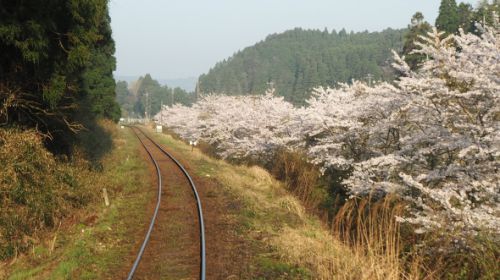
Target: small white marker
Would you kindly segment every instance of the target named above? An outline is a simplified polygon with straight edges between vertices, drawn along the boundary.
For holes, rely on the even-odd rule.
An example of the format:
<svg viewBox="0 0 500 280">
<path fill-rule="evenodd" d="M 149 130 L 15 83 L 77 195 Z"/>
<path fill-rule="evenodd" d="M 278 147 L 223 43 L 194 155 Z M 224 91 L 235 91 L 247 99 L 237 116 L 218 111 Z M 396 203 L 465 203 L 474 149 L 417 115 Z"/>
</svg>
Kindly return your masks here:
<svg viewBox="0 0 500 280">
<path fill-rule="evenodd" d="M 190 139 L 189 143 L 192 148 L 191 151 L 193 151 L 195 145 L 196 146 L 198 142 L 197 140 L 195 141 L 191 141 Z"/>
</svg>

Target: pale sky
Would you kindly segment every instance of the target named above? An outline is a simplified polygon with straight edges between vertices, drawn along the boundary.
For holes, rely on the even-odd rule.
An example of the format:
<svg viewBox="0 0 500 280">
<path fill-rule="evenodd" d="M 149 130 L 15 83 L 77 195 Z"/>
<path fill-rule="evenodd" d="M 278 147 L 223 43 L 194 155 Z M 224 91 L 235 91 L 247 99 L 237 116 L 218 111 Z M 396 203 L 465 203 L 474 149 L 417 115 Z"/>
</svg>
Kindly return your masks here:
<svg viewBox="0 0 500 280">
<path fill-rule="evenodd" d="M 306 29 L 340 29 L 344 28 L 348 31 L 379 31 L 389 27 L 394 28 L 402 28 L 408 25 L 413 14 L 418 11 L 423 13 L 426 20 L 433 24 L 437 16 L 440 0 L 257 0 L 110 0 L 110 6 L 113 34 L 116 44 L 117 69 L 114 75 L 121 76 L 136 76 L 150 73 L 155 79 L 166 79 L 196 77 L 206 72 L 218 62 L 232 55 L 237 51 L 261 41 L 268 35 L 299 27 Z M 474 4 L 478 1 L 462 1 Z"/>
</svg>

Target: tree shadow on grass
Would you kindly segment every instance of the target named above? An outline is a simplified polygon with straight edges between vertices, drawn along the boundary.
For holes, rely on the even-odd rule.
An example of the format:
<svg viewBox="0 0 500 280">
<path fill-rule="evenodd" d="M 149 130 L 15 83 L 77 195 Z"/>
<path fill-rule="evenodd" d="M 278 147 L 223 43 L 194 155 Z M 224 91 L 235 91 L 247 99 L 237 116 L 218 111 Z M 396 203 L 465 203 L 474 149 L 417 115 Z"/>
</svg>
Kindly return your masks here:
<svg viewBox="0 0 500 280">
<path fill-rule="evenodd" d="M 79 147 L 83 153 L 84 158 L 91 164 L 91 168 L 98 171 L 102 171 L 102 160 L 104 156 L 112 150 L 113 146 L 112 134 L 111 131 L 104 126 L 96 122 L 86 127 L 86 129 L 80 132 L 77 137 Z"/>
</svg>

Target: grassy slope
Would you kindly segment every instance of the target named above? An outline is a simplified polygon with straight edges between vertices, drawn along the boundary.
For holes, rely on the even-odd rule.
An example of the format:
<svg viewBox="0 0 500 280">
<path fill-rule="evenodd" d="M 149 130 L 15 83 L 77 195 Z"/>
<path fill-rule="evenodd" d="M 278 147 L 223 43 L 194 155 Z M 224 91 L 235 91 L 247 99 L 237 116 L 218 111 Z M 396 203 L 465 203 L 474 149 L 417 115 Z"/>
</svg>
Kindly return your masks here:
<svg viewBox="0 0 500 280">
<path fill-rule="evenodd" d="M 88 178 L 88 184 L 97 185 L 107 188 L 111 203 L 110 207 L 104 207 L 103 201 L 99 201 L 89 207 L 82 213 L 78 213 L 70 225 L 62 226 L 60 232 L 55 240 L 55 250 L 50 253 L 50 244 L 43 244 L 34 248 L 29 256 L 24 256 L 17 260 L 13 265 L 4 267 L 4 277 L 9 280 L 22 279 L 99 279 L 114 278 L 113 274 L 123 268 L 124 256 L 129 255 L 135 243 L 132 237 L 137 232 L 142 230 L 147 222 L 146 206 L 153 194 L 147 166 L 138 148 L 138 140 L 127 130 L 122 130 L 115 139 L 115 148 L 111 154 L 106 157 L 103 164 L 104 172 L 95 174 L 94 178 Z M 0 267 L 0 278 L 2 278 L 2 267 Z"/>
</svg>

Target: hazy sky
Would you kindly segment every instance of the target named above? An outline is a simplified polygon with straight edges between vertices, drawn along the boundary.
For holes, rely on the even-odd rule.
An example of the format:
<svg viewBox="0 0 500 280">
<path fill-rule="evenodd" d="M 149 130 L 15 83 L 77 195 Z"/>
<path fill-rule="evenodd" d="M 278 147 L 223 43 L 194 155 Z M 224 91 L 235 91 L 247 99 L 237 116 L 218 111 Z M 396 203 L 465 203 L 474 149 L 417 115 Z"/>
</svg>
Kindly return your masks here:
<svg viewBox="0 0 500 280">
<path fill-rule="evenodd" d="M 151 74 L 155 79 L 165 79 L 195 77 L 207 72 L 215 63 L 230 56 L 237 51 L 264 39 L 268 34 L 280 32 L 297 27 L 308 29 L 343 29 L 357 31 L 379 31 L 388 27 L 395 28 L 406 27 L 415 11 L 421 11 L 429 22 L 433 24 L 437 16 L 440 0 L 110 0 L 113 34 L 116 44 L 117 70 L 114 74 L 118 76 Z M 473 4 L 477 1 L 465 1 Z"/>
</svg>

